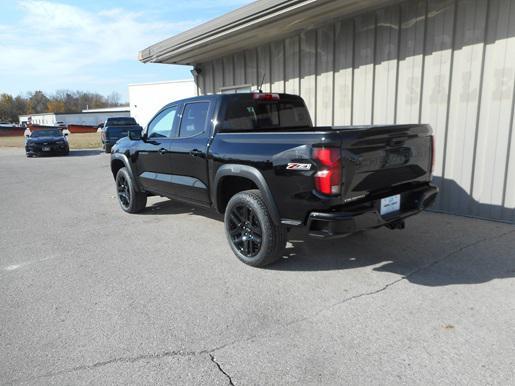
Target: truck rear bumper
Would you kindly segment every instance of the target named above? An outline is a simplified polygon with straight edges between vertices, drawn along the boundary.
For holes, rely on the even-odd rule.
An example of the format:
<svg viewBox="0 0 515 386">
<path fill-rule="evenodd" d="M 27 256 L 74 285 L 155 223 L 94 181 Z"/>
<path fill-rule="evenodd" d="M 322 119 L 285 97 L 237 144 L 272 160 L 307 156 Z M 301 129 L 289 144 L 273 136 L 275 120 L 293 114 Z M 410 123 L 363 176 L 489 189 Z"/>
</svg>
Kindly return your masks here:
<svg viewBox="0 0 515 386">
<path fill-rule="evenodd" d="M 340 237 L 348 235 L 358 231 L 376 228 L 390 224 L 393 224 L 418 213 L 430 206 L 434 201 L 438 193 L 438 188 L 433 185 L 430 184 L 420 187 L 400 193 L 401 197 L 401 201 L 400 210 L 384 215 L 380 215 L 380 206 L 381 198 L 370 201 L 359 207 L 345 211 L 321 212 L 311 212 L 308 218 L 307 224 L 308 234 L 313 237 L 322 238 Z"/>
</svg>

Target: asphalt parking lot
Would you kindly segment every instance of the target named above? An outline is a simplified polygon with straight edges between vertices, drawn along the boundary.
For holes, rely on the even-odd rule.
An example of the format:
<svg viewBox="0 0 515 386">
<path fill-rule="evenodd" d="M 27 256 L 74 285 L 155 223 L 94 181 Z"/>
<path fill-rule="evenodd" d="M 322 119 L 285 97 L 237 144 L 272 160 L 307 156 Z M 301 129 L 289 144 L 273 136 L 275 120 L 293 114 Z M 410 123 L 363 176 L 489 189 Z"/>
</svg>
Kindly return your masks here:
<svg viewBox="0 0 515 386">
<path fill-rule="evenodd" d="M 515 226 L 427 212 L 408 221 L 406 231 L 377 230 L 334 241 L 299 240 L 294 234 L 286 258 L 268 269 L 254 269 L 237 261 L 225 240 L 221 218 L 209 212 L 160 198 L 152 198 L 145 213 L 131 216 L 121 211 L 115 197 L 108 156 L 94 150 L 74 151 L 70 157 L 26 159 L 21 149 L 0 149 L 0 383 L 5 384 L 76 384 L 151 383 L 243 385 L 254 384 L 513 384 L 515 380 Z"/>
</svg>

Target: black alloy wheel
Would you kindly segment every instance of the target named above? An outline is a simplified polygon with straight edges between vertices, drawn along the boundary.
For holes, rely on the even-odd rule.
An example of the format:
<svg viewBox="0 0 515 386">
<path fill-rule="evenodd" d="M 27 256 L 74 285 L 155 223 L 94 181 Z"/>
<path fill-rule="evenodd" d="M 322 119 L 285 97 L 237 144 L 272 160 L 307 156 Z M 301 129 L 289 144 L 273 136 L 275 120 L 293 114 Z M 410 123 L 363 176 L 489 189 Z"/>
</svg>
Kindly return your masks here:
<svg viewBox="0 0 515 386">
<path fill-rule="evenodd" d="M 115 180 L 116 181 L 117 197 L 121 207 L 126 213 L 139 213 L 146 207 L 147 197 L 147 193 L 136 190 L 135 183 L 130 174 L 126 168 L 123 167 L 117 172 Z"/>
<path fill-rule="evenodd" d="M 229 215 L 229 232 L 232 242 L 237 250 L 246 257 L 254 257 L 259 253 L 262 243 L 262 229 L 258 218 L 251 208 L 247 206 L 235 206 L 231 211 Z"/>
<path fill-rule="evenodd" d="M 122 175 L 116 180 L 118 197 L 120 203 L 123 208 L 123 209 L 128 210 L 130 206 L 130 201 L 131 197 L 130 196 L 131 194 L 129 185 L 125 175 Z"/>
<path fill-rule="evenodd" d="M 239 192 L 230 198 L 225 210 L 224 223 L 226 236 L 231 249 L 238 259 L 248 265 L 256 267 L 262 267 L 271 264 L 281 258 L 286 244 L 287 236 L 286 229 L 280 224 L 274 223 L 264 199 L 260 191 L 256 189 Z"/>
</svg>

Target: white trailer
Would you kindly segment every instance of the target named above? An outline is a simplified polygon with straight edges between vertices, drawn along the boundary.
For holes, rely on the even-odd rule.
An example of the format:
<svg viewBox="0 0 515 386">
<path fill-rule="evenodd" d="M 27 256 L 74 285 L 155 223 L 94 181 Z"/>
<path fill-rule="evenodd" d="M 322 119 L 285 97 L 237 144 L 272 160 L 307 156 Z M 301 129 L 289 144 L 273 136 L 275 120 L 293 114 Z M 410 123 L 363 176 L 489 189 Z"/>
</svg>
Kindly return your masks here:
<svg viewBox="0 0 515 386">
<path fill-rule="evenodd" d="M 130 111 L 128 106 L 122 107 L 85 110 L 79 113 L 48 113 L 24 115 L 19 115 L 19 123 L 22 125 L 30 123 L 37 125 L 52 126 L 56 125 L 59 123 L 66 125 L 73 125 L 96 126 L 103 122 L 110 117 L 126 117 L 130 116 Z"/>
</svg>

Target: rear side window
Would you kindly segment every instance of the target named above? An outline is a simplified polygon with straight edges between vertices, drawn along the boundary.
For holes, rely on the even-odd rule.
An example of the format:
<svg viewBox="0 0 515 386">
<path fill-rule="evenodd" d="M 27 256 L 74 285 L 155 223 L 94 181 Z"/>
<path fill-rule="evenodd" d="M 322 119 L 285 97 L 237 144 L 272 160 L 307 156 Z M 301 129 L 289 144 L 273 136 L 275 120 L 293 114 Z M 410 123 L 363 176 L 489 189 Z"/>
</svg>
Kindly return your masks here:
<svg viewBox="0 0 515 386">
<path fill-rule="evenodd" d="M 311 121 L 305 105 L 300 101 L 274 101 L 244 100 L 238 100 L 234 99 L 228 105 L 223 126 L 223 130 L 229 131 L 280 128 L 311 127 Z"/>
<path fill-rule="evenodd" d="M 171 134 L 175 117 L 176 116 L 177 106 L 173 106 L 160 112 L 149 124 L 147 132 L 148 138 L 157 138 L 161 137 L 168 138 L 172 135 Z"/>
<path fill-rule="evenodd" d="M 189 137 L 197 135 L 203 132 L 206 126 L 207 116 L 209 108 L 209 102 L 199 102 L 197 103 L 192 103 L 186 104 L 183 111 L 179 134 L 179 137 Z"/>
</svg>

